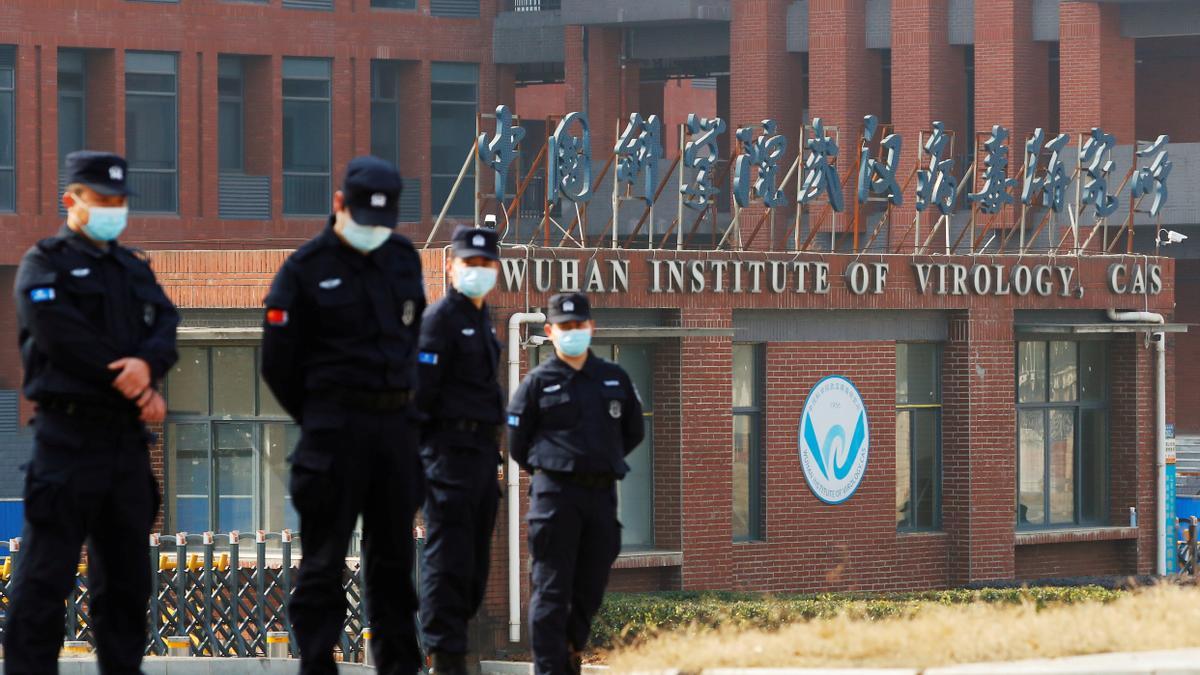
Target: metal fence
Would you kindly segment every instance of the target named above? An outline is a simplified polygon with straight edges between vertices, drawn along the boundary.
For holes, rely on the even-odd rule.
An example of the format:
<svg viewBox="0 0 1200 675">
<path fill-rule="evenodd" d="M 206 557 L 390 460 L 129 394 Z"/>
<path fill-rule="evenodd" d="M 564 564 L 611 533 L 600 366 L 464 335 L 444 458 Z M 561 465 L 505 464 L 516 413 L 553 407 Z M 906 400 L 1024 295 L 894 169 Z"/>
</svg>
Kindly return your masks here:
<svg viewBox="0 0 1200 675">
<path fill-rule="evenodd" d="M 286 530 L 280 533 L 256 532 L 253 542 L 243 542 L 238 532 L 166 535 L 152 535 L 148 554 L 152 560 L 153 589 L 148 608 L 148 637 L 145 651 L 146 655 L 168 655 L 168 638 L 185 635 L 190 641 L 190 655 L 213 657 L 268 657 L 268 633 L 288 632 L 290 655 L 295 656 L 295 642 L 286 608 L 297 577 L 296 544 L 299 538 Z M 342 579 L 348 609 L 338 647 L 343 662 L 364 662 L 364 632 L 369 626 L 363 591 L 362 567 L 357 559 L 348 558 Z M 87 567 L 80 565 L 65 608 L 65 640 L 86 642 L 94 648 Z M 0 570 L 0 631 L 8 611 L 14 573 L 21 563 L 19 538 L 0 543 L 10 551 Z M 415 538 L 414 583 L 419 583 L 419 562 L 424 540 Z"/>
</svg>

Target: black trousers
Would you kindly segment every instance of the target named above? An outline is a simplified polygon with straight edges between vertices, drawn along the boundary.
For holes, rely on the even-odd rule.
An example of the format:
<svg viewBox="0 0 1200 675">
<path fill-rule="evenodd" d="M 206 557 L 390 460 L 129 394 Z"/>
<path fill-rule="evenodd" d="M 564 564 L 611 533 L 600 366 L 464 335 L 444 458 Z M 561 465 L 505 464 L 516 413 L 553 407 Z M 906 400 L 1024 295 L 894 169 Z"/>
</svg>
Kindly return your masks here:
<svg viewBox="0 0 1200 675">
<path fill-rule="evenodd" d="M 57 660 L 64 636 L 64 602 L 73 587 L 82 544 L 87 543 L 91 623 L 101 673 L 138 673 L 147 641 L 147 609 L 152 583 L 147 540 L 160 504 L 157 484 L 152 474 L 148 454 L 149 435 L 135 418 L 86 421 L 56 412 L 37 413 L 34 454 L 26 475 L 24 529 L 5 634 L 4 668 L 7 673 L 57 673 Z"/>
<path fill-rule="evenodd" d="M 531 482 L 528 521 L 529 544 L 532 557 L 532 591 L 529 610 L 529 622 L 535 671 L 538 675 L 562 675 L 568 672 L 569 649 L 582 650 L 587 644 L 593 619 L 601 604 L 612 565 L 620 551 L 620 525 L 617 518 L 616 487 L 586 487 L 539 472 L 534 475 Z"/>
<path fill-rule="evenodd" d="M 421 577 L 421 618 L 426 649 L 460 655 L 468 651 L 468 624 L 483 602 L 488 575 L 492 536 L 500 495 L 496 470 L 498 455 L 495 449 L 427 446 L 423 451 L 427 492 L 423 513 L 427 530 Z"/>
<path fill-rule="evenodd" d="M 345 562 L 351 535 L 361 514 L 363 523 L 362 554 L 366 586 L 365 599 L 373 635 L 371 647 L 379 673 L 411 675 L 422 666 L 416 631 L 417 600 L 413 585 L 413 517 L 420 503 L 423 483 L 414 424 L 402 413 L 347 412 L 343 424 L 304 429 L 299 445 L 292 457 L 290 488 L 294 505 L 300 516 L 302 556 L 297 583 L 289 605 L 290 619 L 297 638 L 302 674 L 337 673 L 332 650 L 342 633 L 347 611 L 347 598 L 343 588 Z"/>
</svg>

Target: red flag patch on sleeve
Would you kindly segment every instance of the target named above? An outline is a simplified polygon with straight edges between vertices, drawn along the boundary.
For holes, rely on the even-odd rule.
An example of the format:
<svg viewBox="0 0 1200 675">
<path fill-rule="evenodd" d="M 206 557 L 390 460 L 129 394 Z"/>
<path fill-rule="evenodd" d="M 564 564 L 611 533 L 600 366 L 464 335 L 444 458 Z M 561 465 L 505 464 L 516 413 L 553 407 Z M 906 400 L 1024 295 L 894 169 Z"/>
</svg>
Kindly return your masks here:
<svg viewBox="0 0 1200 675">
<path fill-rule="evenodd" d="M 266 313 L 266 321 L 268 325 L 281 327 L 287 325 L 288 321 L 288 311 L 280 308 L 269 308 Z"/>
</svg>

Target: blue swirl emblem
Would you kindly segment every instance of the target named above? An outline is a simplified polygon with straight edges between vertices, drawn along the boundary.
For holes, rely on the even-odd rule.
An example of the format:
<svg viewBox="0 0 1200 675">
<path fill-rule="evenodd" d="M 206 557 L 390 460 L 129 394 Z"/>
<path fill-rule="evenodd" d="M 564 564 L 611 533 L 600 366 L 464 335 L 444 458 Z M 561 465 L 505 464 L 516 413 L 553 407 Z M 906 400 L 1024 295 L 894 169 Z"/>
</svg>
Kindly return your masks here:
<svg viewBox="0 0 1200 675">
<path fill-rule="evenodd" d="M 859 393 L 851 381 L 841 376 L 831 376 L 823 379 L 814 386 L 806 400 L 800 423 L 800 458 L 806 480 L 815 495 L 828 504 L 838 504 L 851 497 L 865 475 L 869 443 L 869 429 L 865 406 Z"/>
</svg>

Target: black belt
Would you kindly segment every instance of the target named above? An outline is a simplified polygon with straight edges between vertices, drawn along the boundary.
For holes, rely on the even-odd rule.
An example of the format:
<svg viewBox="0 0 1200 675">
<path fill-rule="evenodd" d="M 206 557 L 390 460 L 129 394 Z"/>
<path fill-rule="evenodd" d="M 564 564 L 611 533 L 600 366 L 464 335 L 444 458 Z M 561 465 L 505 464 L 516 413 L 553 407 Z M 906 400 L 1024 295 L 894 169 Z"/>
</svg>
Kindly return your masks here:
<svg viewBox="0 0 1200 675">
<path fill-rule="evenodd" d="M 125 422 L 138 418 L 132 403 L 128 408 L 63 399 L 53 398 L 36 402 L 37 409 L 61 414 L 85 421 L 105 424 Z"/>
<path fill-rule="evenodd" d="M 473 433 L 478 433 L 484 435 L 491 435 L 497 432 L 499 425 L 474 420 L 462 419 L 439 419 L 436 423 L 437 429 L 441 431 Z"/>
<path fill-rule="evenodd" d="M 407 409 L 413 398 L 411 390 L 397 390 L 375 391 L 344 388 L 330 388 L 326 393 L 330 400 L 348 406 L 372 412 L 392 412 Z"/>
<path fill-rule="evenodd" d="M 554 478 L 575 484 L 583 487 L 592 488 L 608 488 L 613 486 L 617 479 L 614 474 L 602 473 L 589 473 L 567 472 L 556 471 L 541 469 L 537 469 L 538 472 L 544 473 Z"/>
</svg>

